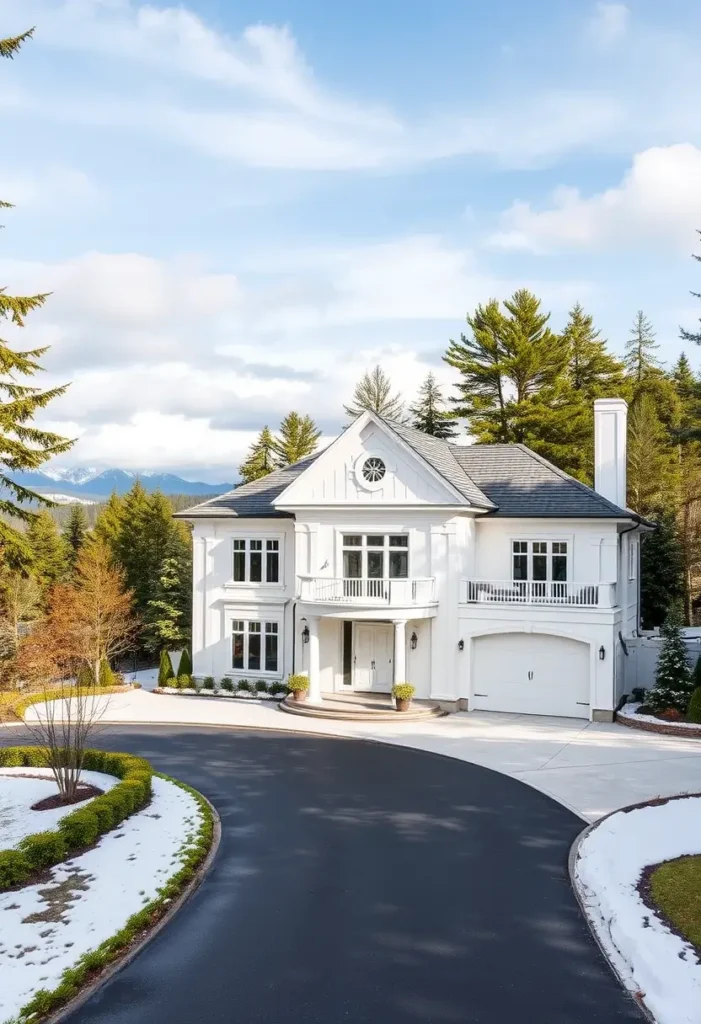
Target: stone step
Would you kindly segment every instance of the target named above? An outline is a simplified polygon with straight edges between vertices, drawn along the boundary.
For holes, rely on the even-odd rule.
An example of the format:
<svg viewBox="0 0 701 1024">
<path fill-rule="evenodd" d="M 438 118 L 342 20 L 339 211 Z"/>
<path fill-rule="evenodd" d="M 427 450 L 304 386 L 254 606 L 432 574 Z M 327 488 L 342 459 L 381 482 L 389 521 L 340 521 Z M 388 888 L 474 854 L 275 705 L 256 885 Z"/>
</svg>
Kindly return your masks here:
<svg viewBox="0 0 701 1024">
<path fill-rule="evenodd" d="M 424 720 L 446 715 L 439 705 L 425 703 L 413 705 L 407 712 L 397 712 L 390 704 L 380 707 L 364 707 L 359 703 L 355 707 L 351 702 L 345 703 L 331 700 L 323 704 L 315 704 L 308 701 L 296 702 L 287 697 L 277 705 L 281 711 L 298 716 L 329 720 L 360 721 L 391 721 L 396 724 Z"/>
</svg>

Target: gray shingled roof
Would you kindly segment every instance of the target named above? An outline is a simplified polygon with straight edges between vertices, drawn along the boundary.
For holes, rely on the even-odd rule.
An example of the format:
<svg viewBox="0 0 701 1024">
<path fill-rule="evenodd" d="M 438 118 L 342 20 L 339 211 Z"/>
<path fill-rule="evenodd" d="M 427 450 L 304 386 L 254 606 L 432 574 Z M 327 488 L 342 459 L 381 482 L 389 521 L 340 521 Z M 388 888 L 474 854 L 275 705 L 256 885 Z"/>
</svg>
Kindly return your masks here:
<svg viewBox="0 0 701 1024">
<path fill-rule="evenodd" d="M 522 444 L 476 444 L 467 446 L 449 445 L 455 458 L 474 481 L 491 499 L 497 507 L 496 517 L 631 517 L 633 514 L 618 507 L 587 486 L 571 477 Z"/>
<path fill-rule="evenodd" d="M 525 446 L 520 444 L 464 445 L 451 444 L 394 421 L 384 421 L 393 432 L 460 492 L 472 505 L 498 517 L 638 518 L 634 513 L 621 509 L 590 488 L 566 474 Z M 177 513 L 175 517 L 190 520 L 204 518 L 289 518 L 291 514 L 278 509 L 271 503 L 320 456 L 320 452 L 256 481 Z"/>
<path fill-rule="evenodd" d="M 488 510 L 494 510 L 495 506 L 493 502 L 479 487 L 457 460 L 452 450 L 452 446 L 441 440 L 409 426 L 392 420 L 383 420 L 385 424 L 446 480 L 476 507 Z"/>
<path fill-rule="evenodd" d="M 273 472 L 264 477 L 195 506 L 176 513 L 174 517 L 188 520 L 202 518 L 260 518 L 265 517 L 290 518 L 291 514 L 275 508 L 272 502 L 284 490 L 322 454 L 318 452 L 292 465 Z"/>
</svg>

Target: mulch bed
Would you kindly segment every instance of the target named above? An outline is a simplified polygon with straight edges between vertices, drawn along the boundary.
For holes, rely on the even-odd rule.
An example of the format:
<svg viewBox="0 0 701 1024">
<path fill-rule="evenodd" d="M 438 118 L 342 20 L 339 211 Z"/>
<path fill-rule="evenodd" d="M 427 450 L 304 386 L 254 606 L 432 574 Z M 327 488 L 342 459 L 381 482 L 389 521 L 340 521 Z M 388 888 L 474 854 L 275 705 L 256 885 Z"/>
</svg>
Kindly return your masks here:
<svg viewBox="0 0 701 1024">
<path fill-rule="evenodd" d="M 54 794 L 39 801 L 31 807 L 32 810 L 39 811 L 73 805 L 82 802 L 96 796 L 102 795 L 104 791 L 95 786 L 86 784 L 87 785 L 79 785 L 72 799 L 67 799 L 58 794 Z"/>
<path fill-rule="evenodd" d="M 637 720 L 631 716 L 624 716 L 617 713 L 616 718 L 616 723 L 635 729 L 666 735 L 671 735 L 684 738 L 692 738 L 696 739 L 701 738 L 701 724 L 698 728 L 680 727 L 671 722 L 660 719 L 659 722 L 652 722 L 641 720 Z"/>
</svg>

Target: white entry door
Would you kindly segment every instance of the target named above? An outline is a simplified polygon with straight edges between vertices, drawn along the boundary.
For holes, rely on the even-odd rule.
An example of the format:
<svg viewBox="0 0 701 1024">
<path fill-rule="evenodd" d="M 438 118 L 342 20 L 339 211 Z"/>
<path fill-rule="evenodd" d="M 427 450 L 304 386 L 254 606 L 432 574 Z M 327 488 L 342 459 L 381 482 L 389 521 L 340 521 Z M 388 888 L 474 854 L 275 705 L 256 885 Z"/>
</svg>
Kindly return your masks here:
<svg viewBox="0 0 701 1024">
<path fill-rule="evenodd" d="M 392 659 L 393 655 L 393 627 L 385 623 L 367 623 L 355 622 L 353 632 L 353 688 L 357 690 L 374 690 L 387 693 L 391 690 L 393 679 Z"/>
<path fill-rule="evenodd" d="M 508 633 L 477 637 L 473 643 L 473 680 L 471 709 L 555 716 L 588 718 L 590 697 L 589 645 L 571 639 L 545 634 Z"/>
</svg>

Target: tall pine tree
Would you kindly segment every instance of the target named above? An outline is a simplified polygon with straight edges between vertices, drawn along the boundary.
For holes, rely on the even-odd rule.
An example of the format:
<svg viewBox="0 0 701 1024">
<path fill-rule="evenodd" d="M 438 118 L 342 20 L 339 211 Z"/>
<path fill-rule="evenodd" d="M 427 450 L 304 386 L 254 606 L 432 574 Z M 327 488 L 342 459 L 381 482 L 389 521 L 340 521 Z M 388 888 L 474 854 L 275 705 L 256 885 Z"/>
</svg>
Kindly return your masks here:
<svg viewBox="0 0 701 1024">
<path fill-rule="evenodd" d="M 285 416 L 281 423 L 279 437 L 274 440 L 274 449 L 276 465 L 281 468 L 295 463 L 313 453 L 316 449 L 321 433 L 317 428 L 313 420 L 309 415 L 301 416 L 296 412 L 292 411 Z"/>
<path fill-rule="evenodd" d="M 263 477 L 273 471 L 276 467 L 275 439 L 268 426 L 264 426 L 256 440 L 251 446 L 245 461 L 239 467 L 239 473 L 242 483 L 246 484 Z"/>
<path fill-rule="evenodd" d="M 701 345 L 701 318 L 699 318 L 700 328 L 696 331 L 689 331 L 682 327 L 680 330 L 681 338 L 685 341 Z M 701 293 L 693 291 L 691 293 L 696 299 L 701 299 Z M 694 260 L 701 262 L 701 255 L 697 254 L 692 254 Z M 701 230 L 696 232 L 701 236 Z"/>
<path fill-rule="evenodd" d="M 71 570 L 75 567 L 80 550 L 84 544 L 87 531 L 87 520 L 82 504 L 73 504 L 70 509 L 69 516 L 64 525 L 62 535 L 66 545 Z"/>
<path fill-rule="evenodd" d="M 370 371 L 366 371 L 357 383 L 350 404 L 343 406 L 348 418 L 355 419 L 365 411 L 372 411 L 385 418 L 400 421 L 404 420 L 404 408 L 401 394 L 392 392 L 391 380 L 379 364 Z"/>
<path fill-rule="evenodd" d="M 628 420 L 628 465 L 627 469 L 628 501 L 633 510 L 646 517 L 654 517 L 659 510 L 665 507 L 675 508 L 678 483 L 678 460 L 676 451 L 669 439 L 669 434 L 659 419 L 655 405 L 651 396 L 643 391 L 632 403 Z"/>
<path fill-rule="evenodd" d="M 190 620 L 189 616 L 191 581 L 191 569 L 184 559 L 173 557 L 164 559 L 157 583 L 153 590 L 153 596 L 148 600 L 144 621 L 144 645 L 149 652 L 156 653 L 161 651 L 180 648 L 190 640 Z"/>
<path fill-rule="evenodd" d="M 31 572 L 39 587 L 42 599 L 45 599 L 50 589 L 65 578 L 68 568 L 68 554 L 65 543 L 58 530 L 55 522 L 49 511 L 43 510 L 30 523 L 27 530 L 27 540 L 32 552 Z"/>
<path fill-rule="evenodd" d="M 46 353 L 46 348 L 16 351 L 0 338 L 0 491 L 0 558 L 16 566 L 26 566 L 32 557 L 25 536 L 11 524 L 13 519 L 31 523 L 34 513 L 24 506 L 31 502 L 50 507 L 51 502 L 13 480 L 9 473 L 36 470 L 53 455 L 66 452 L 74 443 L 54 433 L 42 430 L 32 425 L 35 415 L 64 392 L 65 386 L 44 391 L 21 381 L 32 377 L 42 369 L 38 360 Z M 22 328 L 29 313 L 43 305 L 48 295 L 12 296 L 0 286 L 0 321 L 7 320 L 16 328 Z M 0 58 L 13 58 L 20 48 L 32 35 L 32 30 L 21 35 L 0 40 Z M 11 207 L 11 203 L 0 200 L 0 207 Z"/>
<path fill-rule="evenodd" d="M 640 598 L 640 613 L 642 629 L 649 630 L 661 627 L 671 606 L 683 597 L 683 567 L 681 546 L 677 530 L 676 516 L 673 510 L 663 509 L 655 513 L 656 530 L 642 537 L 640 572 L 641 593 Z"/>
<path fill-rule="evenodd" d="M 99 510 L 93 531 L 94 536 L 105 543 L 114 557 L 117 553 L 118 542 L 122 530 L 124 517 L 124 501 L 113 491 L 109 499 Z"/>
<path fill-rule="evenodd" d="M 416 402 L 409 409 L 414 427 L 432 436 L 447 440 L 454 438 L 457 433 L 456 421 L 445 409 L 445 401 L 440 387 L 433 372 L 429 372 L 420 387 L 418 393 Z"/>
<path fill-rule="evenodd" d="M 656 335 L 650 322 L 645 316 L 641 309 L 637 314 L 625 345 L 625 354 L 624 361 L 629 374 L 639 383 L 649 373 L 659 369 L 660 363 L 655 353 L 659 346 L 655 339 Z"/>
</svg>

